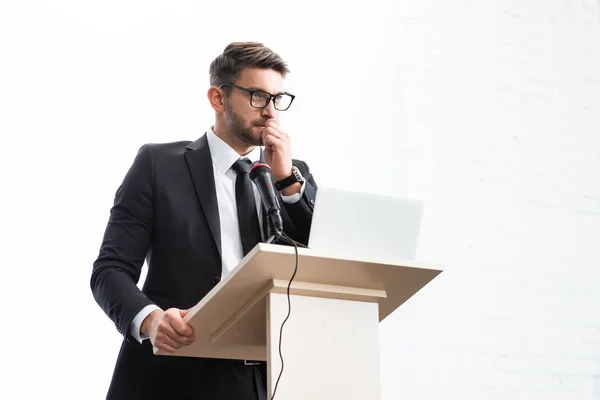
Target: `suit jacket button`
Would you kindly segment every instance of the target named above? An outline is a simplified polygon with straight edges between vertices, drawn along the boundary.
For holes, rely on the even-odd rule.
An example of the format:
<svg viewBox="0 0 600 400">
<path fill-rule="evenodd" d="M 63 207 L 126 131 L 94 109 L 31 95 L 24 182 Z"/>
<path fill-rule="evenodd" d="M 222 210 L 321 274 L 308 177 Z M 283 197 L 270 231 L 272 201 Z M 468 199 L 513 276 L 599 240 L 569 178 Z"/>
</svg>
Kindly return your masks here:
<svg viewBox="0 0 600 400">
<path fill-rule="evenodd" d="M 216 285 L 220 282 L 221 278 L 218 276 L 213 276 L 212 281 L 213 284 Z"/>
</svg>

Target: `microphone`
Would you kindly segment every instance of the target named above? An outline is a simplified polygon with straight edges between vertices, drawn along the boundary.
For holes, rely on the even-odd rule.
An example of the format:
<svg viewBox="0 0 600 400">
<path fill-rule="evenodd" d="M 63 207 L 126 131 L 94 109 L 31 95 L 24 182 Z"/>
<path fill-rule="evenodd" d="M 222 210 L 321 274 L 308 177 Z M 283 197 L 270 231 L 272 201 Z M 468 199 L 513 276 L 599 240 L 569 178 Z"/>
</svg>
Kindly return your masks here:
<svg viewBox="0 0 600 400">
<path fill-rule="evenodd" d="M 268 218 L 275 233 L 275 236 L 278 240 L 283 234 L 283 224 L 280 210 L 281 210 L 279 202 L 272 184 L 271 173 L 271 168 L 266 164 L 257 160 L 251 166 L 249 170 L 249 176 L 257 187 L 261 195 L 262 201 L 267 213 Z"/>
</svg>

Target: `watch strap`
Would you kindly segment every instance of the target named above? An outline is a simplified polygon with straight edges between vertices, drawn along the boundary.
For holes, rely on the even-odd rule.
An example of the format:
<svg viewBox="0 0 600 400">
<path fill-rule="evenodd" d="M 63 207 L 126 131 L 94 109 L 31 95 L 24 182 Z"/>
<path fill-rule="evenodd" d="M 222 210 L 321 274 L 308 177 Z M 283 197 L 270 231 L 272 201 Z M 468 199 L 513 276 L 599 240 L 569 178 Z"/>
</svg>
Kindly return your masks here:
<svg viewBox="0 0 600 400">
<path fill-rule="evenodd" d="M 293 166 L 293 171 L 291 175 L 279 181 L 275 182 L 274 187 L 279 191 L 280 191 L 298 182 L 303 183 L 304 179 L 300 172 L 296 166 Z"/>
</svg>

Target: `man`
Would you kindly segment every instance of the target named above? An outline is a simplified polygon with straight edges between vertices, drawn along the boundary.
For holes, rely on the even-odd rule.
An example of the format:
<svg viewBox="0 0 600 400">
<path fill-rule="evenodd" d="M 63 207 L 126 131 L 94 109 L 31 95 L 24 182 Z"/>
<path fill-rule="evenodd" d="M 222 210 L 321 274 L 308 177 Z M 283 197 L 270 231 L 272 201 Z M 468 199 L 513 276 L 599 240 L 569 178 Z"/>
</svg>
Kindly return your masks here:
<svg viewBox="0 0 600 400">
<path fill-rule="evenodd" d="M 208 99 L 216 118 L 213 126 L 196 141 L 146 145 L 142 146 L 117 192 L 98 257 L 93 266 L 91 286 L 95 299 L 124 337 L 107 397 L 111 399 L 171 399 L 236 400 L 265 399 L 266 365 L 249 365 L 245 361 L 153 355 L 152 345 L 170 353 L 195 341 L 193 329 L 183 319 L 189 309 L 197 303 L 260 241 L 266 239 L 267 224 L 258 192 L 248 177 L 247 171 L 251 161 L 262 160 L 270 166 L 282 209 L 284 232 L 298 242 L 307 244 L 317 186 L 306 163 L 291 158 L 290 137 L 279 125 L 280 113 L 288 109 L 295 97 L 283 90 L 283 80 L 289 71 L 285 62 L 275 53 L 260 43 L 231 43 L 211 64 Z M 137 286 L 144 259 L 149 267 L 142 291 Z"/>
</svg>

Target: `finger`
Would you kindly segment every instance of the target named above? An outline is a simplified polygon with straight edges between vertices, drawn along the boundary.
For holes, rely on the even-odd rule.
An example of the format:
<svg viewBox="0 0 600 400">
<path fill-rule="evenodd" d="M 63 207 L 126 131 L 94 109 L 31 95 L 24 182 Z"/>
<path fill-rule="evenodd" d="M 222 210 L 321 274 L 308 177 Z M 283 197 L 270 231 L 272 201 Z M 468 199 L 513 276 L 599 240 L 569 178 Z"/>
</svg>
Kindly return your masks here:
<svg viewBox="0 0 600 400">
<path fill-rule="evenodd" d="M 277 127 L 279 126 L 278 122 L 274 119 L 268 119 L 265 124 L 265 126 L 273 126 Z"/>
<path fill-rule="evenodd" d="M 156 347 L 161 351 L 167 352 L 169 353 L 173 353 L 177 350 L 176 349 L 166 344 L 161 342 L 158 342 L 153 345 Z"/>
<path fill-rule="evenodd" d="M 263 141 L 265 146 L 275 151 L 282 150 L 286 144 L 284 140 L 276 137 L 273 135 L 268 135 L 264 137 Z"/>
<path fill-rule="evenodd" d="M 194 332 L 192 335 L 187 337 L 187 344 L 189 344 L 193 343 L 196 339 Z M 191 309 L 186 309 L 188 310 L 178 310 L 180 311 L 180 315 L 182 319 L 185 318 Z M 192 326 L 192 330 L 193 332 L 193 327 Z"/>
<path fill-rule="evenodd" d="M 269 127 L 276 130 L 277 131 L 281 131 L 281 129 L 275 120 L 269 120 L 265 125 L 266 128 L 270 128 Z"/>
<path fill-rule="evenodd" d="M 160 332 L 160 335 L 157 335 L 155 341 L 161 341 L 176 349 L 180 348 L 180 347 L 188 345 L 192 343 L 196 340 L 196 336 L 193 334 L 187 337 L 177 334 L 174 330 L 165 330 Z"/>
<path fill-rule="evenodd" d="M 195 335 L 193 335 L 186 338 L 186 342 L 182 344 L 184 345 L 182 346 L 186 346 L 191 344 L 196 341 L 196 339 Z"/>
<path fill-rule="evenodd" d="M 275 131 L 271 128 L 267 128 L 263 133 L 263 143 L 264 145 L 277 143 L 277 140 L 283 142 L 281 143 L 285 143 L 289 148 L 289 138 Z M 276 141 L 271 140 L 276 138 Z"/>
<path fill-rule="evenodd" d="M 168 311 L 167 315 L 165 315 L 165 319 L 169 324 L 174 332 L 180 335 L 188 337 L 192 335 L 194 332 L 193 328 L 184 321 L 180 315 L 181 310 L 177 309 L 173 309 Z"/>
<path fill-rule="evenodd" d="M 287 138 L 289 137 L 284 131 L 280 129 L 275 125 L 267 125 L 267 126 L 263 131 L 263 136 L 267 134 L 270 134 L 275 136 L 279 138 Z"/>
<path fill-rule="evenodd" d="M 169 347 L 173 349 L 178 349 L 182 347 L 182 344 L 179 343 L 172 338 L 165 332 L 158 333 L 155 339 L 155 344 L 158 348 L 158 345 L 164 345 Z"/>
<path fill-rule="evenodd" d="M 177 318 L 173 318 L 170 322 L 172 328 L 173 328 L 174 332 L 182 336 L 187 337 L 191 336 L 195 333 L 194 332 L 193 328 L 189 325 L 185 323 L 181 317 Z"/>
<path fill-rule="evenodd" d="M 189 338 L 189 337 L 178 334 L 171 326 L 170 329 L 166 329 L 163 333 L 166 334 L 164 335 L 174 342 L 180 345 L 184 345 L 188 344 Z"/>
</svg>

